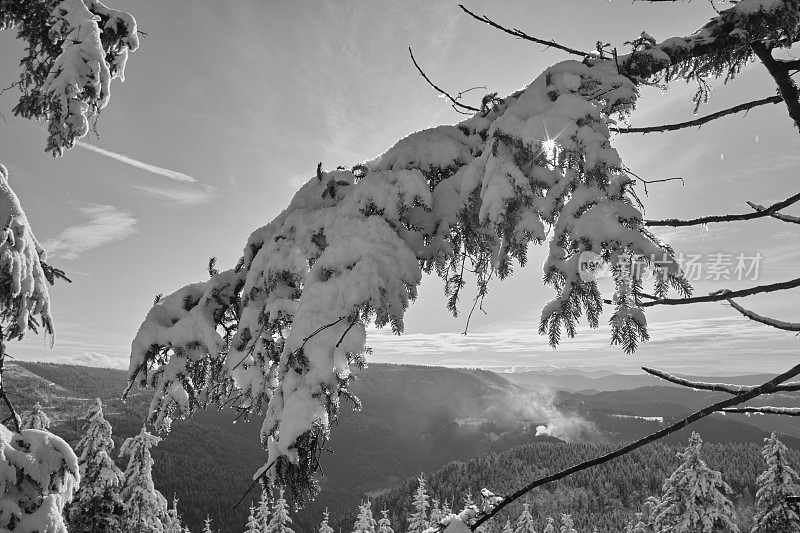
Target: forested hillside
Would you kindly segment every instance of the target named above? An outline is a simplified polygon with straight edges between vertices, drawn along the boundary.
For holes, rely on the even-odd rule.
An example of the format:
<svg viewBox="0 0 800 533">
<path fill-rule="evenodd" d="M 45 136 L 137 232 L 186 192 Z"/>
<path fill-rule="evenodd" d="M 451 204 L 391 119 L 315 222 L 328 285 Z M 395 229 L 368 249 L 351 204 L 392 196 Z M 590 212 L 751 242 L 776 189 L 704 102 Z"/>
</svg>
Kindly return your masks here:
<svg viewBox="0 0 800 533">
<path fill-rule="evenodd" d="M 638 450 L 611 463 L 580 472 L 563 480 L 534 491 L 502 512 L 502 516 L 488 524 L 487 531 L 499 531 L 508 518 L 514 523 L 527 502 L 537 527 L 544 524 L 548 516 L 560 517 L 562 513 L 571 513 L 578 531 L 589 531 L 595 525 L 600 533 L 617 533 L 623 531 L 648 496 L 661 494 L 663 481 L 681 462 L 676 453 L 684 447 L 689 434 L 682 430 L 679 445 L 657 443 Z M 611 451 L 614 447 L 606 444 L 578 443 L 534 443 L 516 447 L 505 452 L 486 454 L 467 462 L 453 462 L 425 476 L 429 494 L 457 508 L 469 492 L 478 501 L 481 488 L 486 486 L 499 495 L 510 493 L 528 482 L 571 465 Z M 750 531 L 757 477 L 764 469 L 760 444 L 706 443 L 703 447 L 703 454 L 709 466 L 722 472 L 722 478 L 731 485 L 742 531 Z M 374 508 L 387 508 L 394 524 L 403 532 L 418 482 L 414 476 L 391 491 L 375 499 Z M 790 453 L 790 463 L 800 466 L 800 451 L 793 449 Z"/>
</svg>

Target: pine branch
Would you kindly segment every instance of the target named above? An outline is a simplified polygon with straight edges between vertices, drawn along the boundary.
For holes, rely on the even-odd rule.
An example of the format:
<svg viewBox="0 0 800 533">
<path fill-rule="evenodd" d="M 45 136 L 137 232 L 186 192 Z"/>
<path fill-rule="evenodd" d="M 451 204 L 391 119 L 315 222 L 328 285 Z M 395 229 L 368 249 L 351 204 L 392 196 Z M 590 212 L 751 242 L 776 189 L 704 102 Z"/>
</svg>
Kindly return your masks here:
<svg viewBox="0 0 800 533">
<path fill-rule="evenodd" d="M 772 56 L 772 52 L 764 43 L 756 42 L 751 45 L 753 51 L 762 62 L 775 81 L 778 87 L 778 92 L 786 104 L 789 116 L 794 120 L 796 126 L 800 129 L 800 92 L 797 86 L 792 79 L 789 72 L 793 67 L 787 66 L 787 62 L 779 61 Z M 793 62 L 788 62 L 789 66 Z"/>
<path fill-rule="evenodd" d="M 475 112 L 480 112 L 481 110 L 477 108 L 464 104 L 458 101 L 458 98 L 451 96 L 448 92 L 443 90 L 432 82 L 421 68 L 415 59 L 411 47 L 409 47 L 408 50 L 413 63 L 417 70 L 430 86 L 434 88 L 438 92 L 446 97 L 451 101 L 454 108 L 460 108 Z"/>
<path fill-rule="evenodd" d="M 749 391 L 757 386 L 739 385 L 721 383 L 692 381 L 655 369 L 645 367 L 641 367 L 645 372 L 675 384 L 700 390 L 707 390 L 717 392 L 724 392 L 730 394 L 739 394 L 743 392 Z M 775 392 L 800 391 L 800 382 L 791 382 L 779 386 L 774 389 Z"/>
<path fill-rule="evenodd" d="M 683 428 L 698 420 L 730 407 L 734 407 L 759 396 L 773 392 L 778 385 L 800 374 L 800 363 L 787 371 L 764 383 L 752 389 L 706 407 L 680 420 L 669 426 L 605 455 L 577 464 L 558 472 L 532 482 L 506 497 L 488 512 L 484 514 L 469 527 L 473 531 L 497 514 L 505 507 L 532 490 L 584 470 L 606 463 L 662 438 Z"/>
<path fill-rule="evenodd" d="M 729 298 L 727 301 L 731 306 L 743 315 L 751 320 L 782 330 L 794 332 L 800 332 L 800 323 L 795 323 L 783 321 L 760 315 L 741 306 Z"/>
<path fill-rule="evenodd" d="M 727 115 L 738 113 L 749 110 L 755 107 L 768 104 L 776 104 L 783 101 L 782 96 L 772 96 L 765 98 L 745 103 L 692 120 L 684 122 L 656 126 L 642 127 L 629 127 L 623 128 L 611 126 L 609 129 L 618 133 L 645 133 L 676 131 L 681 129 L 699 126 Z"/>
<path fill-rule="evenodd" d="M 763 407 L 742 407 L 726 408 L 722 410 L 722 412 L 729 413 L 746 413 L 769 414 L 788 416 L 800 416 L 800 408 L 790 407 L 777 407 L 765 406 Z"/>
<path fill-rule="evenodd" d="M 780 213 L 771 213 L 770 216 L 776 219 L 786 222 L 796 224 L 800 224 L 800 217 L 793 216 L 787 215 Z M 757 211 L 764 211 L 766 208 L 758 204 L 753 203 L 748 201 L 747 204 L 752 208 Z"/>
<path fill-rule="evenodd" d="M 561 50 L 571 54 L 583 57 L 590 55 L 590 53 L 562 45 L 552 40 L 546 40 L 534 37 L 516 28 L 510 29 L 499 24 L 490 19 L 486 16 L 480 16 L 467 9 L 462 3 L 458 6 L 466 13 L 477 20 L 515 37 L 532 42 Z"/>
<path fill-rule="evenodd" d="M 679 305 L 728 300 L 732 298 L 736 298 L 749 296 L 757 294 L 772 292 L 800 287 L 800 277 L 792 280 L 762 285 L 735 291 L 725 289 L 713 292 L 705 296 L 683 298 L 655 300 L 641 303 L 641 307 L 649 307 L 659 305 Z"/>
<path fill-rule="evenodd" d="M 770 216 L 784 208 L 795 203 L 800 200 L 800 192 L 786 199 L 771 205 L 767 208 L 744 214 L 718 215 L 714 215 L 685 220 L 677 219 L 651 220 L 645 220 L 644 222 L 647 226 L 654 227 L 662 226 L 677 227 L 681 227 L 713 223 L 739 221 L 745 221 Z"/>
</svg>

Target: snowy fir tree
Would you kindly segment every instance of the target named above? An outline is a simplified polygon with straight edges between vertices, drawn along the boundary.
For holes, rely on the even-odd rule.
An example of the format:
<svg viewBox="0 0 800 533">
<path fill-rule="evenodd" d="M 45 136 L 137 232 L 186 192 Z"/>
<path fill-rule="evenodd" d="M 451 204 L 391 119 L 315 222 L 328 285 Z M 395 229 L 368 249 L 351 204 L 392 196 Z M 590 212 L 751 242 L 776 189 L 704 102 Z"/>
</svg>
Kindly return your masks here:
<svg viewBox="0 0 800 533">
<path fill-rule="evenodd" d="M 514 529 L 512 528 L 511 521 L 507 520 L 503 527 L 502 532 L 503 533 L 513 533 Z"/>
<path fill-rule="evenodd" d="M 51 420 L 42 409 L 42 405 L 38 402 L 33 406 L 32 410 L 24 412 L 21 416 L 20 427 L 23 429 L 35 429 L 48 430 L 51 424 Z"/>
<path fill-rule="evenodd" d="M 252 504 L 249 509 L 249 513 L 247 521 L 245 533 L 263 533 L 259 523 L 256 517 L 256 509 Z"/>
<path fill-rule="evenodd" d="M 551 517 L 547 517 L 545 528 L 543 529 L 543 533 L 556 533 L 555 525 L 554 523 L 554 519 Z"/>
<path fill-rule="evenodd" d="M 125 509 L 124 531 L 163 533 L 167 514 L 167 502 L 163 495 L 155 488 L 152 477 L 153 460 L 150 452 L 151 448 L 159 443 L 161 438 L 151 435 L 144 426 L 138 435 L 126 439 L 120 449 L 120 457 L 128 457 L 128 461 L 124 476 L 124 484 L 121 492 Z"/>
<path fill-rule="evenodd" d="M 204 522 L 204 527 L 202 531 L 202 533 L 214 533 L 211 528 L 211 521 L 210 517 L 207 516 Z"/>
<path fill-rule="evenodd" d="M 371 509 L 371 504 L 368 499 L 366 502 L 362 502 L 359 506 L 359 510 L 354 527 L 354 533 L 376 533 L 376 524 Z"/>
<path fill-rule="evenodd" d="M 323 514 L 323 519 L 318 528 L 317 533 L 334 533 L 333 528 L 329 524 L 329 513 L 327 507 Z"/>
<path fill-rule="evenodd" d="M 560 533 L 578 533 L 574 528 L 573 520 L 570 514 L 562 514 L 561 521 L 562 525 L 560 529 Z"/>
<path fill-rule="evenodd" d="M 656 532 L 685 533 L 738 533 L 738 528 L 735 522 L 735 511 L 732 503 L 727 497 L 731 490 L 727 483 L 722 480 L 720 472 L 710 469 L 701 457 L 702 438 L 693 431 L 686 449 L 677 454 L 683 461 L 673 474 L 664 482 L 662 498 L 654 510 L 654 526 Z"/>
<path fill-rule="evenodd" d="M 268 529 L 268 526 L 272 516 L 272 500 L 269 493 L 266 488 L 262 488 L 262 490 L 258 506 L 256 512 L 256 519 L 262 533 L 266 533 Z"/>
<path fill-rule="evenodd" d="M 21 62 L 22 70 L 19 80 L 14 84 L 23 92 L 13 111 L 15 115 L 40 121 L 46 121 L 49 132 L 46 149 L 54 155 L 61 155 L 64 150 L 74 146 L 76 139 L 83 137 L 89 132 L 89 121 L 107 105 L 110 95 L 110 81 L 116 78 L 124 79 L 124 69 L 128 53 L 136 50 L 139 43 L 135 19 L 131 15 L 111 9 L 96 0 L 67 0 L 46 2 L 34 0 L 0 0 L 0 30 L 11 28 L 16 30 L 19 38 L 26 43 L 25 54 Z"/>
<path fill-rule="evenodd" d="M 528 503 L 523 503 L 523 509 L 517 520 L 515 528 L 513 533 L 536 533 L 534 525 L 533 518 L 530 512 L 530 507 Z"/>
<path fill-rule="evenodd" d="M 183 533 L 184 529 L 179 511 L 178 510 L 178 501 L 177 497 L 173 497 L 172 503 L 168 510 L 164 523 L 164 533 Z"/>
<path fill-rule="evenodd" d="M 378 526 L 377 533 L 395 533 L 391 526 L 391 522 L 388 516 L 388 510 L 381 510 L 381 517 L 378 521 Z"/>
<path fill-rule="evenodd" d="M 84 418 L 86 422 L 86 432 L 76 445 L 75 450 L 78 455 L 80 472 L 82 481 L 69 508 L 68 515 L 70 530 L 76 533 L 86 531 L 90 532 L 101 531 L 113 533 L 124 531 L 120 522 L 123 515 L 123 506 L 120 493 L 123 482 L 123 474 L 113 461 L 111 453 L 114 447 L 111 424 L 103 417 L 102 403 L 100 399 L 95 399 Z"/>
<path fill-rule="evenodd" d="M 787 502 L 787 497 L 797 495 L 800 482 L 800 478 L 795 470 L 791 468 L 788 462 L 788 451 L 786 447 L 773 432 L 770 437 L 765 439 L 765 443 L 762 453 L 767 469 L 757 478 L 758 490 L 756 495 L 757 501 L 757 512 L 752 533 L 769 533 L 777 531 L 789 533 L 795 533 L 800 532 L 800 517 L 798 513 L 798 503 Z"/>
<path fill-rule="evenodd" d="M 432 527 L 435 527 L 445 515 L 444 514 L 441 507 L 440 500 L 437 498 L 433 498 L 430 512 L 429 521 Z"/>
<path fill-rule="evenodd" d="M 415 492 L 412 504 L 413 508 L 412 512 L 409 516 L 407 529 L 408 533 L 420 533 L 428 528 L 429 522 L 427 510 L 430 505 L 426 487 L 424 475 L 420 475 L 418 479 L 418 486 Z"/>
<path fill-rule="evenodd" d="M 267 528 L 267 533 L 294 533 L 290 526 L 293 520 L 289 517 L 287 503 L 285 499 L 283 490 L 281 489 L 278 496 L 275 500 L 272 510 L 272 515 Z"/>
</svg>

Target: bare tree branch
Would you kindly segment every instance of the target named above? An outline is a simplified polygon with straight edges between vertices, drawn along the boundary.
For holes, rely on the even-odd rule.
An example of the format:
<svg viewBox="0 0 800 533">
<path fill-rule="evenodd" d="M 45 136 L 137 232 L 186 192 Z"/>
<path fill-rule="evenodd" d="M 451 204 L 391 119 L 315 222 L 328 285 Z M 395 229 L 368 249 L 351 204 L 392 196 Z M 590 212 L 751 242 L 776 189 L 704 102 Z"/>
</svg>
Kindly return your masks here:
<svg viewBox="0 0 800 533">
<path fill-rule="evenodd" d="M 679 305 L 728 300 L 732 298 L 736 298 L 749 296 L 757 294 L 772 292 L 800 287 L 800 277 L 792 280 L 762 285 L 735 291 L 725 289 L 713 292 L 705 296 L 682 298 L 655 300 L 641 303 L 641 307 L 649 307 L 659 305 Z"/>
<path fill-rule="evenodd" d="M 787 416 L 800 416 L 800 408 L 790 407 L 777 407 L 765 406 L 763 407 L 736 407 L 723 409 L 722 412 L 729 413 L 746 413 L 769 414 L 773 414 Z"/>
<path fill-rule="evenodd" d="M 796 224 L 800 224 L 800 217 L 793 216 L 787 215 L 780 213 L 771 213 L 770 216 L 779 220 L 790 223 Z M 748 201 L 747 204 L 752 208 L 757 211 L 764 211 L 766 208 L 758 204 L 753 203 Z"/>
<path fill-rule="evenodd" d="M 751 320 L 782 330 L 796 332 L 800 332 L 800 323 L 792 323 L 771 318 L 760 315 L 741 306 L 729 298 L 727 301 L 731 306 L 743 315 Z"/>
<path fill-rule="evenodd" d="M 577 464 L 558 472 L 532 482 L 506 497 L 488 512 L 484 514 L 469 528 L 473 531 L 497 514 L 505 507 L 535 488 L 548 484 L 583 470 L 600 465 L 627 454 L 650 443 L 660 439 L 683 428 L 696 421 L 708 416 L 712 413 L 736 406 L 764 394 L 773 392 L 775 387 L 800 374 L 800 363 L 787 371 L 757 387 L 706 407 L 680 420 L 669 426 L 605 455 Z"/>
<path fill-rule="evenodd" d="M 671 124 L 645 127 L 619 127 L 611 126 L 609 129 L 618 133 L 640 133 L 644 134 L 649 133 L 674 131 L 691 127 L 700 126 L 706 123 L 728 115 L 750 110 L 755 107 L 768 104 L 776 104 L 783 101 L 782 97 L 777 95 L 749 102 L 748 102 L 689 121 Z"/>
<path fill-rule="evenodd" d="M 753 212 L 743 214 L 721 215 L 714 215 L 686 220 L 677 219 L 651 220 L 644 220 L 645 224 L 652 227 L 657 226 L 682 227 L 712 223 L 750 220 L 767 216 L 771 216 L 775 213 L 784 208 L 795 203 L 800 200 L 800 192 L 790 197 L 774 204 L 764 209 Z"/>
<path fill-rule="evenodd" d="M 479 112 L 482 110 L 459 102 L 457 98 L 455 98 L 432 82 L 421 68 L 415 59 L 411 47 L 409 47 L 408 50 L 413 63 L 424 79 L 437 91 L 449 99 L 454 107 L 462 108 L 468 110 L 475 112 Z M 459 97 L 462 96 L 460 92 Z"/>
<path fill-rule="evenodd" d="M 724 392 L 730 394 L 738 394 L 752 390 L 755 386 L 728 384 L 724 383 L 702 382 L 688 380 L 659 370 L 646 367 L 641 367 L 645 372 L 675 384 L 699 390 L 707 390 L 717 392 Z M 800 391 L 800 382 L 791 382 L 776 387 L 773 392 Z"/>
<path fill-rule="evenodd" d="M 589 53 L 562 45 L 552 40 L 547 40 L 541 39 L 531 36 L 524 32 L 518 29 L 509 29 L 497 23 L 485 16 L 479 16 L 468 9 L 462 4 L 458 4 L 462 10 L 475 19 L 491 26 L 512 36 L 532 42 L 561 50 L 571 54 L 583 57 L 590 55 Z"/>
</svg>

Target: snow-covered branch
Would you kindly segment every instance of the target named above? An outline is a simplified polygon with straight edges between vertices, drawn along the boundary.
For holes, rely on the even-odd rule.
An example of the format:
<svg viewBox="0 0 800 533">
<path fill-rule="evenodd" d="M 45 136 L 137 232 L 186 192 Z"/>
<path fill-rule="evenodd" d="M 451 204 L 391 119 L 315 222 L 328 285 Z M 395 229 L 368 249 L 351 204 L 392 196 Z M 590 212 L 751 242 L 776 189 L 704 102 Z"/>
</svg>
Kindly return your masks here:
<svg viewBox="0 0 800 533">
<path fill-rule="evenodd" d="M 27 43 L 26 54 L 21 63 L 22 71 L 17 87 L 23 92 L 13 114 L 28 118 L 47 121 L 49 134 L 46 149 L 55 156 L 74 146 L 75 140 L 89 133 L 89 120 L 103 109 L 109 101 L 111 80 L 118 78 L 124 81 L 124 69 L 128 54 L 136 50 L 139 43 L 135 20 L 131 15 L 108 8 L 98 0 L 63 0 L 55 2 L 0 0 L 0 29 L 16 28 L 20 39 Z"/>
<path fill-rule="evenodd" d="M 766 208 L 759 209 L 752 212 L 740 214 L 714 215 L 685 220 L 679 219 L 645 220 L 646 225 L 650 227 L 657 227 L 661 226 L 674 227 L 681 227 L 714 223 L 741 221 L 746 221 L 773 215 L 782 209 L 800 201 L 800 192 L 784 200 L 777 202 Z"/>
<path fill-rule="evenodd" d="M 532 490 L 566 477 L 580 471 L 600 465 L 627 454 L 650 443 L 658 440 L 718 411 L 737 406 L 756 397 L 773 392 L 777 386 L 795 377 L 800 375 L 800 365 L 796 365 L 789 370 L 758 386 L 729 398 L 706 407 L 660 430 L 605 455 L 579 463 L 556 473 L 543 477 L 528 484 L 511 494 L 507 496 L 488 512 L 483 514 L 478 520 L 471 524 L 470 529 L 474 531 L 508 505 L 520 498 Z"/>
<path fill-rule="evenodd" d="M 788 416 L 800 416 L 800 408 L 794 407 L 778 407 L 765 406 L 761 407 L 735 407 L 722 409 L 722 412 L 731 413 L 736 413 L 769 414 Z"/>
<path fill-rule="evenodd" d="M 737 105 L 730 108 L 713 113 L 688 121 L 677 123 L 645 127 L 611 127 L 612 131 L 619 133 L 645 133 L 676 131 L 682 129 L 693 127 L 698 127 L 709 122 L 728 115 L 743 112 L 762 105 L 779 103 L 783 101 L 782 96 L 773 96 Z"/>
<path fill-rule="evenodd" d="M 723 383 L 692 381 L 656 369 L 645 367 L 641 367 L 645 372 L 675 384 L 698 390 L 707 390 L 717 392 L 723 392 L 731 394 L 738 394 L 749 391 L 757 386 L 738 385 Z M 800 391 L 800 382 L 785 383 L 774 388 L 773 392 Z"/>
<path fill-rule="evenodd" d="M 777 212 L 774 212 L 769 215 L 773 218 L 786 222 L 794 224 L 800 224 L 800 217 L 788 215 Z M 763 211 L 767 209 L 764 206 L 750 202 L 748 200 L 747 204 L 752 208 L 757 211 Z"/>
<path fill-rule="evenodd" d="M 726 299 L 731 306 L 744 316 L 751 320 L 782 330 L 796 332 L 800 332 L 800 323 L 788 322 L 760 315 L 741 306 L 730 298 Z"/>
</svg>

